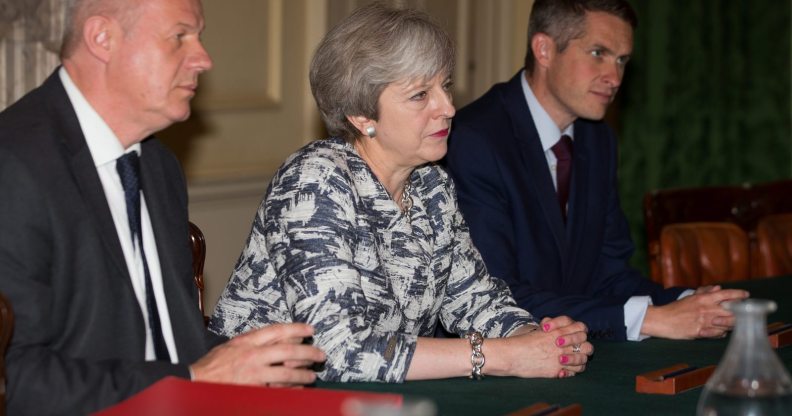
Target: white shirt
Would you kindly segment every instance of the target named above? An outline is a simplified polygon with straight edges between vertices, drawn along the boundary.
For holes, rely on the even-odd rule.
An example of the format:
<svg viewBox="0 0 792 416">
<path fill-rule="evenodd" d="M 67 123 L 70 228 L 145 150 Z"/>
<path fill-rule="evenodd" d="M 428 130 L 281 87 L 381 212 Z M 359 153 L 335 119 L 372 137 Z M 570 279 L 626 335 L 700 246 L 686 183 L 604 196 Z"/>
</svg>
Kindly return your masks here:
<svg viewBox="0 0 792 416">
<path fill-rule="evenodd" d="M 147 362 L 156 360 L 152 336 L 149 330 L 146 302 L 145 279 L 142 256 L 137 243 L 133 244 L 127 213 L 123 187 L 116 169 L 116 160 L 124 154 L 125 150 L 115 134 L 85 98 L 70 77 L 63 66 L 59 71 L 59 75 L 79 121 L 80 126 L 95 164 L 112 216 L 120 242 L 131 280 L 146 326 L 146 338 L 145 355 Z M 156 243 L 144 195 L 141 192 L 141 222 L 143 242 L 164 338 L 172 363 L 178 363 L 178 358 L 163 286 L 162 275 Z M 137 142 L 125 151 L 141 153 L 141 145 Z"/>
<path fill-rule="evenodd" d="M 557 180 L 556 169 L 557 159 L 550 148 L 561 139 L 562 134 L 567 134 L 574 140 L 574 124 L 571 124 L 562 132 L 538 101 L 530 87 L 523 70 L 521 77 L 521 81 L 525 97 L 532 117 L 539 135 L 548 164 L 554 185 L 557 189 Z M 639 334 L 649 305 L 653 304 L 650 296 L 633 296 L 624 304 L 624 317 L 627 339 L 633 341 L 639 341 L 649 337 Z M 683 293 L 680 298 L 687 294 Z"/>
</svg>

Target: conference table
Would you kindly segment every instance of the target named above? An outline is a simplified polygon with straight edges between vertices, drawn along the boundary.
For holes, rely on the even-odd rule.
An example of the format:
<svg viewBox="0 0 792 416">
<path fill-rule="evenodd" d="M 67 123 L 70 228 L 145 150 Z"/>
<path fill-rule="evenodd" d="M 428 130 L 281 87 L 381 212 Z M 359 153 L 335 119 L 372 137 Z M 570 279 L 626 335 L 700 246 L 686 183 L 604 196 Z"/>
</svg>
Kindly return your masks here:
<svg viewBox="0 0 792 416">
<path fill-rule="evenodd" d="M 729 339 L 681 341 L 648 339 L 641 342 L 605 342 L 594 340 L 595 353 L 585 372 L 574 377 L 562 379 L 522 379 L 510 377 L 485 377 L 482 381 L 463 378 L 428 381 L 411 381 L 400 384 L 376 383 L 339 383 L 317 382 L 316 388 L 286 389 L 191 382 L 173 377 L 164 379 L 129 399 L 98 414 L 105 416 L 127 416 L 145 414 L 228 414 L 245 415 L 362 414 L 393 415 L 394 404 L 402 403 L 402 410 L 415 410 L 396 414 L 405 416 L 429 414 L 424 406 L 429 402 L 438 415 L 506 415 L 541 402 L 562 407 L 579 404 L 584 415 L 640 414 L 645 415 L 694 415 L 702 387 L 672 395 L 644 394 L 635 392 L 637 375 L 670 367 L 681 363 L 701 367 L 719 364 Z M 792 322 L 792 276 L 729 283 L 723 286 L 744 288 L 750 291 L 752 297 L 775 300 L 779 309 L 768 317 L 769 322 Z M 787 369 L 792 369 L 792 345 L 776 350 Z M 347 412 L 345 407 L 355 403 L 374 407 L 365 411 Z"/>
<path fill-rule="evenodd" d="M 595 353 L 585 372 L 574 377 L 563 379 L 523 379 L 508 377 L 487 377 L 479 381 L 462 378 L 428 381 L 412 381 L 399 384 L 369 383 L 316 383 L 319 388 L 402 394 L 407 399 L 428 399 L 435 403 L 438 415 L 504 415 L 540 402 L 565 406 L 580 403 L 584 415 L 639 414 L 648 415 L 693 415 L 702 389 L 698 388 L 674 395 L 642 394 L 635 391 L 636 375 L 683 363 L 700 367 L 718 364 L 728 343 L 727 339 L 680 341 L 658 339 L 648 339 L 641 342 L 607 342 L 594 340 Z M 773 299 L 779 308 L 768 317 L 768 322 L 792 322 L 792 275 L 728 283 L 724 287 L 742 288 L 750 291 L 753 298 Z M 787 370 L 792 372 L 792 345 L 776 350 Z"/>
</svg>

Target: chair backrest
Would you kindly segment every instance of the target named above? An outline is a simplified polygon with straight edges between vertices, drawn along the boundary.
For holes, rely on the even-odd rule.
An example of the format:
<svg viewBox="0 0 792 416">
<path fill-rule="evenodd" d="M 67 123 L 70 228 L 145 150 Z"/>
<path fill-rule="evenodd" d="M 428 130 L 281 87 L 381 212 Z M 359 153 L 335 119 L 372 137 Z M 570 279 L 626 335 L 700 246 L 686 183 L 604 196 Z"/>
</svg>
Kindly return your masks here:
<svg viewBox="0 0 792 416">
<path fill-rule="evenodd" d="M 745 232 L 733 223 L 698 222 L 699 223 L 685 223 L 669 225 L 663 228 L 660 239 L 660 251 L 662 283 L 665 287 L 678 286 L 696 287 L 720 282 L 746 279 L 750 277 L 748 242 Z"/>
<path fill-rule="evenodd" d="M 0 293 L 0 416 L 5 416 L 5 410 L 6 376 L 5 369 L 5 355 L 13 330 L 14 319 L 13 312 L 10 302 Z"/>
<path fill-rule="evenodd" d="M 658 282 L 662 282 L 662 275 L 660 263 L 660 241 L 661 233 L 664 227 L 671 224 L 694 222 L 732 222 L 739 223 L 745 210 L 742 206 L 743 189 L 739 187 L 702 187 L 659 190 L 646 194 L 644 198 L 644 215 L 650 271 L 652 279 Z"/>
<path fill-rule="evenodd" d="M 767 216 L 784 213 L 792 213 L 792 180 L 782 180 L 772 182 L 760 183 L 749 186 L 747 189 L 750 201 L 751 218 L 756 226 L 761 219 Z"/>
<path fill-rule="evenodd" d="M 760 276 L 759 267 L 754 260 L 758 255 L 756 231 L 758 221 L 765 216 L 775 214 L 792 212 L 792 179 L 771 182 L 733 186 L 701 187 L 658 190 L 646 194 L 644 198 L 644 215 L 650 272 L 652 279 L 658 282 L 662 282 L 662 274 L 660 264 L 660 235 L 664 227 L 670 224 L 692 222 L 730 222 L 740 227 L 748 236 L 751 276 Z"/>
<path fill-rule="evenodd" d="M 194 282 L 198 291 L 198 305 L 201 312 L 205 317 L 203 300 L 204 286 L 204 281 L 203 274 L 206 252 L 206 245 L 204 235 L 198 226 L 191 222 L 189 223 L 190 241 L 192 249 L 193 259 L 193 272 Z"/>
<path fill-rule="evenodd" d="M 760 276 L 769 276 L 788 275 L 792 274 L 792 213 L 767 216 L 761 219 L 757 226 L 757 230 L 758 252 L 757 259 Z M 792 199 L 788 194 L 787 198 Z"/>
</svg>

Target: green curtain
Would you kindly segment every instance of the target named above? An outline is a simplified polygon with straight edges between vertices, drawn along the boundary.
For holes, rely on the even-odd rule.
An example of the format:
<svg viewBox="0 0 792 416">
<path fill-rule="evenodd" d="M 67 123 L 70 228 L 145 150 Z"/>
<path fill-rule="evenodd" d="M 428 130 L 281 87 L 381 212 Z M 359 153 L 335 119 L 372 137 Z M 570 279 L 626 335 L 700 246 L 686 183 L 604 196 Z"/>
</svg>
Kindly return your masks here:
<svg viewBox="0 0 792 416">
<path fill-rule="evenodd" d="M 632 0 L 640 21 L 635 33 L 634 50 L 621 91 L 617 106 L 620 141 L 619 179 L 622 205 L 630 223 L 637 250 L 632 264 L 647 272 L 646 246 L 642 204 L 644 194 L 653 189 L 758 182 L 792 177 L 792 141 L 790 97 L 790 34 L 792 1 L 783 0 Z"/>
</svg>

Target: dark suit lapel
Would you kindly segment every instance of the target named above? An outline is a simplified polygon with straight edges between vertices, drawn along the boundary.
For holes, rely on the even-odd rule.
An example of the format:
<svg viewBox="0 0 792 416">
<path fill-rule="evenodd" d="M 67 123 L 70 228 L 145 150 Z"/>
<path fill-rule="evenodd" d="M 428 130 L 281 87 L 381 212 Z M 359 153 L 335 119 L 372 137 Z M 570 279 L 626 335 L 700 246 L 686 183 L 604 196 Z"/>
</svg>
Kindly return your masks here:
<svg viewBox="0 0 792 416">
<path fill-rule="evenodd" d="M 141 183 L 156 242 L 162 277 L 163 286 L 166 296 L 172 329 L 180 360 L 194 360 L 205 353 L 203 320 L 200 315 L 196 298 L 190 297 L 190 293 L 198 293 L 191 279 L 191 252 L 189 246 L 189 233 L 187 225 L 186 201 L 184 206 L 178 206 L 179 197 L 172 194 L 184 191 L 170 185 L 177 183 L 183 186 L 182 182 L 173 177 L 173 172 L 168 172 L 163 169 L 170 162 L 162 158 L 169 157 L 154 138 L 148 138 L 142 142 L 141 165 Z"/>
<path fill-rule="evenodd" d="M 52 107 L 52 112 L 57 115 L 58 122 L 62 133 L 61 140 L 64 145 L 74 179 L 86 204 L 94 215 L 97 230 L 103 241 L 109 255 L 118 270 L 116 275 L 131 283 L 128 271 L 112 216 L 92 157 L 81 129 L 76 115 L 56 70 L 41 87 L 50 97 L 49 103 Z"/>
<path fill-rule="evenodd" d="M 566 259 L 566 239 L 564 222 L 558 205 L 556 193 L 548 167 L 546 158 L 538 134 L 523 93 L 520 79 L 522 75 L 519 73 L 510 80 L 507 88 L 503 90 L 503 101 L 512 123 L 513 134 L 523 156 L 524 164 L 524 177 L 531 178 L 532 182 L 531 186 L 536 190 L 537 196 L 562 258 Z"/>
<path fill-rule="evenodd" d="M 569 264 L 575 266 L 576 258 L 582 243 L 586 240 L 585 232 L 590 190 L 586 180 L 591 177 L 589 157 L 590 153 L 590 147 L 597 145 L 588 125 L 580 120 L 575 122 L 575 134 L 572 177 L 568 207 L 567 240 L 569 244 Z M 570 275 L 575 274 L 572 270 Z"/>
<path fill-rule="evenodd" d="M 162 155 L 154 146 L 150 146 L 154 139 L 150 138 L 142 143 L 141 164 L 141 177 L 143 193 L 155 236 L 164 285 L 169 303 L 176 298 L 171 295 L 182 291 L 173 289 L 171 285 L 175 277 L 183 275 L 184 270 L 179 270 L 177 259 L 179 248 L 187 247 L 189 235 L 185 224 L 179 224 L 179 220 L 184 218 L 180 214 L 181 208 L 170 204 L 175 199 L 166 185 L 174 180 L 163 170 Z"/>
</svg>

